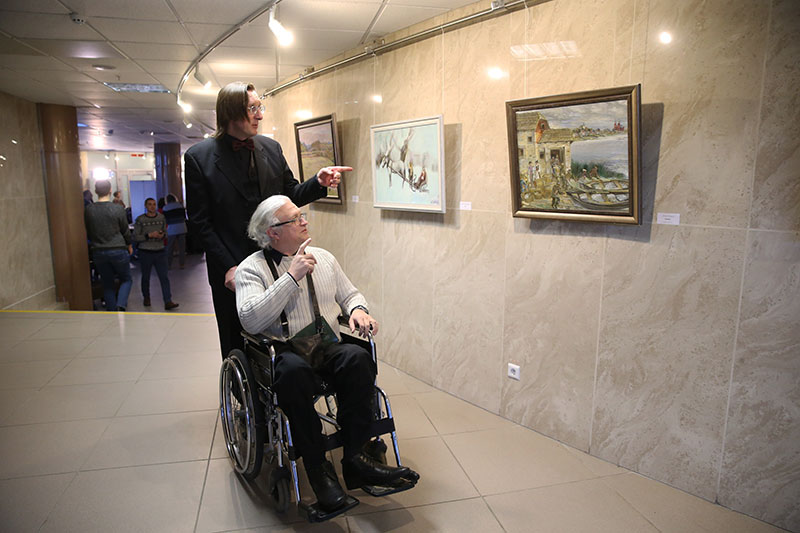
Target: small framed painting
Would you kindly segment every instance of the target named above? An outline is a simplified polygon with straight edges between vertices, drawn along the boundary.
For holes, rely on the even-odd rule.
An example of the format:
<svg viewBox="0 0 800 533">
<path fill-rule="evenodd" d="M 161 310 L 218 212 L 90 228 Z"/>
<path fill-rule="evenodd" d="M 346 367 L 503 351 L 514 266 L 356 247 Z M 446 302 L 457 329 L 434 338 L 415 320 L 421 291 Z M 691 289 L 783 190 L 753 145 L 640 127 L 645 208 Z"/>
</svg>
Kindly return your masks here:
<svg viewBox="0 0 800 533">
<path fill-rule="evenodd" d="M 445 207 L 443 117 L 439 116 L 377 125 L 371 126 L 372 174 L 373 178 L 374 206 L 383 209 L 389 209 L 445 213 Z"/>
<path fill-rule="evenodd" d="M 623 87 L 506 102 L 513 216 L 522 217 L 630 224 L 641 224 L 640 89 L 640 85 Z"/>
<path fill-rule="evenodd" d="M 319 169 L 329 166 L 341 166 L 341 161 L 335 114 L 310 119 L 294 124 L 296 144 L 299 163 L 300 183 L 315 176 Z M 327 196 L 315 201 L 321 203 L 327 203 L 342 204 L 344 195 L 344 176 L 337 188 L 328 188 Z"/>
</svg>

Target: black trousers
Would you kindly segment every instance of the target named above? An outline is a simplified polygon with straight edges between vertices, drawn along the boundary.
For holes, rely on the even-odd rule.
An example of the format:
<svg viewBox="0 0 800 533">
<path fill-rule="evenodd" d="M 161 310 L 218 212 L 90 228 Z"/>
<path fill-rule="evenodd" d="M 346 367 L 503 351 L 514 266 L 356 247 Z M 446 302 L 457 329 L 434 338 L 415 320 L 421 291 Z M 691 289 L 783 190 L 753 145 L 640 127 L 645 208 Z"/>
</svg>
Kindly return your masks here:
<svg viewBox="0 0 800 533">
<path fill-rule="evenodd" d="M 322 378 L 336 393 L 338 410 L 337 419 L 340 426 L 345 459 L 358 453 L 369 438 L 369 427 L 373 417 L 375 366 L 370 353 L 358 345 L 339 343 L 328 346 L 324 362 L 315 372 L 303 358 L 288 350 L 278 354 L 276 361 L 274 388 L 278 398 L 278 404 L 290 421 L 293 444 L 298 454 L 303 457 L 305 466 L 318 465 L 324 460 L 324 443 L 321 422 L 314 407 L 313 397 L 317 389 L 318 378 Z"/>
<path fill-rule="evenodd" d="M 222 359 L 224 360 L 233 348 L 244 350 L 244 343 L 241 335 L 242 327 L 238 316 L 235 293 L 224 286 L 224 283 L 211 283 L 212 297 L 218 328 Z"/>
</svg>

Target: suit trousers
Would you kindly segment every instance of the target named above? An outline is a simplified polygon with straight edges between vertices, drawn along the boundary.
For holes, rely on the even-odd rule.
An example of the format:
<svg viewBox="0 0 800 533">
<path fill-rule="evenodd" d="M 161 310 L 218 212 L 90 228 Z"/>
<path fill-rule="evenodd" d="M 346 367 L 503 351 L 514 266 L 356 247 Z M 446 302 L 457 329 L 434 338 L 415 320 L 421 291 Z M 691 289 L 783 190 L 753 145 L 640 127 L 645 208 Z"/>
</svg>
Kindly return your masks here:
<svg viewBox="0 0 800 533">
<path fill-rule="evenodd" d="M 232 349 L 244 350 L 244 343 L 241 335 L 242 327 L 238 316 L 235 293 L 224 286 L 224 283 L 211 283 L 212 299 L 218 328 L 222 358 L 224 360 Z"/>
<path fill-rule="evenodd" d="M 374 385 L 376 370 L 371 354 L 359 345 L 339 343 L 328 346 L 323 364 L 315 370 L 303 358 L 288 350 L 278 354 L 276 358 L 274 389 L 277 395 L 279 405 L 289 419 L 293 443 L 298 455 L 303 457 L 305 467 L 320 464 L 324 459 L 324 441 L 321 422 L 314 407 L 314 396 L 318 391 L 319 379 L 324 380 L 337 395 L 337 420 L 340 426 L 345 460 L 358 453 L 369 438 L 375 395 Z"/>
</svg>

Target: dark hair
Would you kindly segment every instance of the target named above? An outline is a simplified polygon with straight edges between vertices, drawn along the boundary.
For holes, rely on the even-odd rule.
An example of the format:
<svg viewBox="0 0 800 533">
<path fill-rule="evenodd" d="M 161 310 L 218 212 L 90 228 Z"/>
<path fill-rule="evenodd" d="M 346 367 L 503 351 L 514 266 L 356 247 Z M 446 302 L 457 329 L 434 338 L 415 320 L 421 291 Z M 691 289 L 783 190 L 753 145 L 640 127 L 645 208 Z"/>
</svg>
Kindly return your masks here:
<svg viewBox="0 0 800 533">
<path fill-rule="evenodd" d="M 111 193 L 111 184 L 109 180 L 99 180 L 95 182 L 95 191 L 99 197 L 106 196 Z"/>
<path fill-rule="evenodd" d="M 164 196 L 158 199 L 158 207 L 159 209 L 163 208 L 166 203 Z"/>
<path fill-rule="evenodd" d="M 176 196 L 174 195 L 175 194 L 169 193 L 166 198 L 168 203 L 175 202 L 179 201 L 178 200 Z"/>
<path fill-rule="evenodd" d="M 249 91 L 256 91 L 253 84 L 238 81 L 230 83 L 221 89 L 217 95 L 216 108 L 216 114 L 217 128 L 213 135 L 215 138 L 219 138 L 226 133 L 229 124 L 234 121 L 247 118 L 247 104 L 249 99 L 248 94 Z"/>
<path fill-rule="evenodd" d="M 151 201 L 155 202 L 155 199 L 151 197 L 147 197 L 149 198 L 146 198 L 144 203 L 146 207 L 147 202 Z"/>
</svg>

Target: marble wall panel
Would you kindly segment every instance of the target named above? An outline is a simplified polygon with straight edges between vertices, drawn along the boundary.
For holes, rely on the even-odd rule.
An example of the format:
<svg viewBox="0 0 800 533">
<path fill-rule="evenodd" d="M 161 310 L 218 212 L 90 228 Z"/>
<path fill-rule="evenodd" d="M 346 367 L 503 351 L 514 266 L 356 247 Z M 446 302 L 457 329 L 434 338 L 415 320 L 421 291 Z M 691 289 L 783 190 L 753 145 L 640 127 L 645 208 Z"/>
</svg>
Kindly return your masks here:
<svg viewBox="0 0 800 533">
<path fill-rule="evenodd" d="M 728 421 L 718 500 L 722 504 L 792 531 L 800 531 L 800 417 L 800 389 L 797 384 L 800 373 L 800 253 L 800 233 L 750 231 L 749 235 L 745 274 Z"/>
<path fill-rule="evenodd" d="M 507 16 L 491 19 L 444 35 L 444 73 L 447 78 L 445 98 L 452 101 L 445 103 L 446 123 L 460 124 L 462 136 L 461 169 L 460 191 L 456 195 L 447 197 L 447 208 L 457 208 L 462 201 L 472 202 L 472 209 L 506 213 L 510 212 L 510 192 L 507 133 L 505 102 L 524 96 L 524 77 L 525 67 L 512 59 L 510 47 L 524 42 L 527 22 L 526 11 L 520 11 Z M 490 78 L 488 69 L 498 69 L 499 79 Z"/>
<path fill-rule="evenodd" d="M 503 379 L 501 410 L 502 415 L 584 451 L 588 451 L 590 432 L 605 241 L 605 226 L 550 223 L 515 218 L 506 246 L 503 361 L 521 364 L 521 381 Z"/>
<path fill-rule="evenodd" d="M 710 500 L 714 500 L 721 451 L 743 261 L 744 231 L 731 229 L 712 229 L 668 226 L 609 229 L 609 242 L 605 260 L 594 419 L 591 446 L 592 454 L 668 483 Z"/>
<path fill-rule="evenodd" d="M 344 224 L 345 232 L 344 255 L 337 257 L 345 272 L 349 278 L 368 300 L 370 313 L 374 315 L 378 320 L 382 322 L 382 275 L 383 267 L 382 244 L 383 234 L 381 224 L 381 211 L 373 207 L 371 202 L 363 202 L 355 203 L 351 202 L 348 206 L 347 214 L 343 222 L 339 216 L 339 224 Z"/>
<path fill-rule="evenodd" d="M 678 3 L 652 2 L 649 7 L 646 65 L 643 86 L 643 102 L 663 102 L 664 113 L 655 200 L 655 212 L 681 213 L 681 223 L 733 227 L 747 227 L 755 154 L 759 102 L 769 9 L 759 0 L 690 1 Z M 670 31 L 674 40 L 666 46 L 657 41 L 660 31 Z"/>
<path fill-rule="evenodd" d="M 763 94 L 762 98 L 751 219 L 751 228 L 799 231 L 800 227 L 800 90 L 800 40 L 796 37 L 800 23 L 800 3 L 790 0 L 776 0 L 773 4 L 766 57 Z"/>
<path fill-rule="evenodd" d="M 433 385 L 495 413 L 499 413 L 501 380 L 504 375 L 502 347 L 502 316 L 504 288 L 505 238 L 507 231 L 507 215 L 487 212 L 454 210 L 446 212 L 444 224 L 436 230 L 433 304 L 434 325 Z"/>
<path fill-rule="evenodd" d="M 360 201 L 371 201 L 372 195 L 371 152 L 369 127 L 374 124 L 375 108 L 380 105 L 372 99 L 375 92 L 375 59 L 369 59 L 336 70 L 337 92 L 338 98 L 336 110 L 340 141 L 340 152 L 344 164 L 353 167 L 353 171 L 345 175 L 345 202 L 351 201 L 353 195 L 358 196 Z"/>
<path fill-rule="evenodd" d="M 380 336 L 381 359 L 396 367 L 401 369 L 428 383 L 432 383 L 432 365 L 434 321 L 433 303 L 436 241 L 435 234 L 443 216 L 438 214 L 386 211 L 383 215 L 383 285 L 384 303 L 382 329 Z"/>
</svg>

